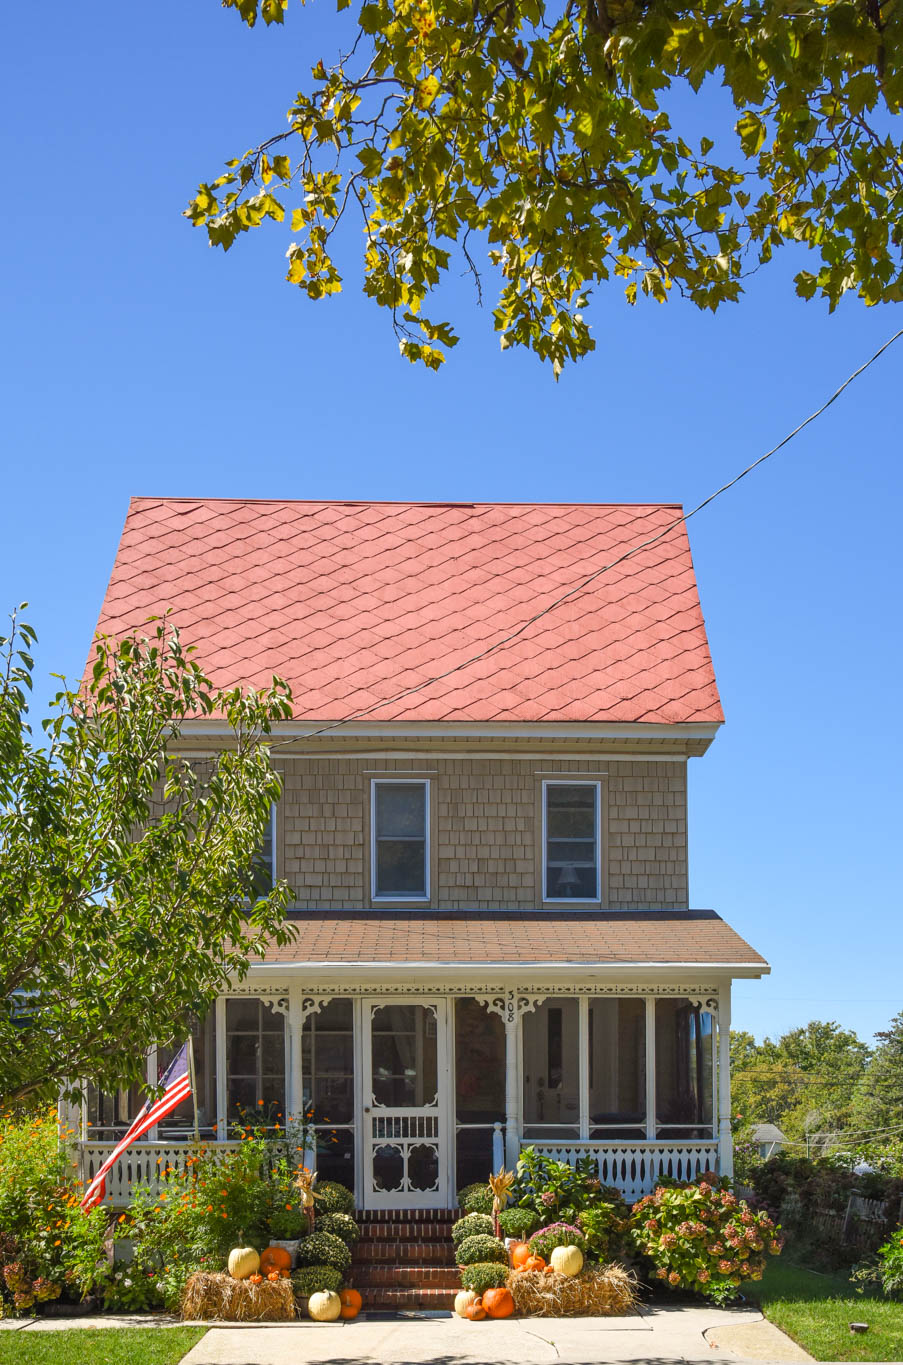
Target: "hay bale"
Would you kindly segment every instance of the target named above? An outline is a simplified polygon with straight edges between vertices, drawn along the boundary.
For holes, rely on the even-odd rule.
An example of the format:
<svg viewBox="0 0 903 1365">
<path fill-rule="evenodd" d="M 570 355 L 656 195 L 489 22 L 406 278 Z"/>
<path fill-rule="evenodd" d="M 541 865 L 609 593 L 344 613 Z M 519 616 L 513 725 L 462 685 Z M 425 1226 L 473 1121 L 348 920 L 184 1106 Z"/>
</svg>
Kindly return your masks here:
<svg viewBox="0 0 903 1365">
<path fill-rule="evenodd" d="M 179 1309 L 182 1319 L 195 1321 L 216 1319 L 233 1322 L 290 1322 L 296 1317 L 293 1288 L 289 1278 L 273 1282 L 266 1280 L 254 1285 L 247 1279 L 239 1280 L 226 1273 L 197 1272 L 187 1280 Z"/>
<path fill-rule="evenodd" d="M 567 1276 L 557 1272 L 527 1271 L 512 1272 L 506 1283 L 514 1301 L 518 1315 L 547 1317 L 588 1316 L 609 1316 L 626 1314 L 636 1306 L 636 1276 L 617 1264 L 600 1267 L 588 1267 L 576 1276 Z"/>
</svg>

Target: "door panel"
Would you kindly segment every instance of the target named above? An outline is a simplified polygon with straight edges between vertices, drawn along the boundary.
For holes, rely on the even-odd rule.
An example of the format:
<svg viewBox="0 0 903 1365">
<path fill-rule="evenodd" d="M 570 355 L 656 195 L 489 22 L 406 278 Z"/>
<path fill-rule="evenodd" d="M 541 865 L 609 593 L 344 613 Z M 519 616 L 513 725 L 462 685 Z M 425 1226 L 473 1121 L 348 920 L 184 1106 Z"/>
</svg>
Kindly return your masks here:
<svg viewBox="0 0 903 1365">
<path fill-rule="evenodd" d="M 447 1009 L 444 999 L 364 999 L 363 1003 L 363 1206 L 371 1208 L 423 1208 L 447 1206 L 449 1193 Z"/>
</svg>

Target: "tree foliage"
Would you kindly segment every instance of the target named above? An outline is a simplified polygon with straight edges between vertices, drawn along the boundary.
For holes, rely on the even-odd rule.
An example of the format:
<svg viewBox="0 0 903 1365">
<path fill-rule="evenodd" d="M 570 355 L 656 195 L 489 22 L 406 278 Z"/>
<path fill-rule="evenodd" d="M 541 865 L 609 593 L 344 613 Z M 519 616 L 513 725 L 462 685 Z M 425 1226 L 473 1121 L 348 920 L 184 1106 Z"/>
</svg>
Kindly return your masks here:
<svg viewBox="0 0 903 1365">
<path fill-rule="evenodd" d="M 390 313 L 403 355 L 437 369 L 456 339 L 448 321 L 428 319 L 423 306 L 449 269 L 467 267 L 481 290 L 482 252 L 502 278 L 493 320 L 503 346 L 524 345 L 559 369 L 595 346 L 584 314 L 592 291 L 605 280 L 620 279 L 629 304 L 643 294 L 664 303 L 673 289 L 704 310 L 739 298 L 745 277 L 787 243 L 800 243 L 812 252 L 812 268 L 796 274 L 797 293 L 836 304 L 850 290 L 869 304 L 903 299 L 903 146 L 891 129 L 903 95 L 903 5 L 893 0 L 702 0 L 690 7 L 667 0 L 367 0 L 348 21 L 348 48 L 332 62 L 319 60 L 288 110 L 288 125 L 227 164 L 226 173 L 201 186 L 186 212 L 223 249 L 266 219 L 291 222 L 287 278 L 315 300 L 342 289 L 333 236 L 347 214 L 363 229 L 365 292 Z M 289 0 L 222 0 L 249 24 L 282 24 Z M 706 81 L 723 85 L 727 99 L 692 100 Z M 700 114 L 711 125 L 698 137 Z"/>
<path fill-rule="evenodd" d="M 731 1034 L 732 1107 L 747 1126 L 765 1122 L 776 1124 L 790 1141 L 803 1141 L 808 1133 L 816 1151 L 824 1144 L 831 1145 L 850 1124 L 854 1093 L 865 1077 L 870 1055 L 869 1049 L 856 1035 L 833 1022 L 812 1021 L 807 1025 L 789 1030 L 775 1041 L 766 1038 L 759 1046 L 750 1034 L 741 1032 Z"/>
<path fill-rule="evenodd" d="M 870 1129 L 877 1134 L 878 1144 L 882 1146 L 892 1143 L 903 1146 L 903 1010 L 890 1021 L 889 1028 L 876 1034 L 877 1044 L 868 1067 L 859 1084 L 853 1103 L 852 1123 L 854 1129 L 866 1134 Z"/>
<path fill-rule="evenodd" d="M 258 896 L 256 859 L 281 782 L 269 763 L 264 737 L 290 711 L 287 687 L 277 678 L 267 692 L 216 691 L 165 619 L 149 639 L 98 640 L 91 678 L 81 690 L 60 690 L 44 727 L 43 743 L 35 743 L 27 722 L 27 695 L 32 685 L 34 632 L 14 615 L 11 635 L 0 638 L 0 1100 L 16 1100 L 89 1078 L 108 1090 L 143 1078 L 146 1048 L 185 1036 L 191 1016 L 203 1014 L 227 981 L 244 976 L 250 956 L 263 953 L 268 937 L 282 944 L 292 937 L 283 917 L 289 893 L 284 882 Z M 202 764 L 192 763 L 169 751 L 188 717 L 219 715 L 231 730 L 231 745 Z"/>
</svg>

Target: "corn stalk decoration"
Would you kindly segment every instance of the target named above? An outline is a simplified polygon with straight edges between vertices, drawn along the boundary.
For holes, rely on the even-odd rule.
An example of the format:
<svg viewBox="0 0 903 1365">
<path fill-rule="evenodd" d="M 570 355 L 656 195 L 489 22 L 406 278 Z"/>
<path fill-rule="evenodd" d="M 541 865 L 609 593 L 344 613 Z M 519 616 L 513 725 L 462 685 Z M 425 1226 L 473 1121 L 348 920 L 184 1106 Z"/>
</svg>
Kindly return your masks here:
<svg viewBox="0 0 903 1365">
<path fill-rule="evenodd" d="M 313 1188 L 316 1178 L 316 1174 L 311 1172 L 306 1166 L 300 1169 L 293 1182 L 299 1193 L 299 1197 L 302 1208 L 308 1220 L 309 1231 L 313 1233 L 315 1218 L 315 1208 L 313 1192 Z"/>
<path fill-rule="evenodd" d="M 503 1165 L 495 1175 L 490 1175 L 488 1182 L 493 1194 L 492 1216 L 493 1224 L 493 1232 L 496 1237 L 500 1236 L 499 1214 L 508 1202 L 510 1191 L 515 1179 L 515 1173 L 506 1170 Z"/>
</svg>

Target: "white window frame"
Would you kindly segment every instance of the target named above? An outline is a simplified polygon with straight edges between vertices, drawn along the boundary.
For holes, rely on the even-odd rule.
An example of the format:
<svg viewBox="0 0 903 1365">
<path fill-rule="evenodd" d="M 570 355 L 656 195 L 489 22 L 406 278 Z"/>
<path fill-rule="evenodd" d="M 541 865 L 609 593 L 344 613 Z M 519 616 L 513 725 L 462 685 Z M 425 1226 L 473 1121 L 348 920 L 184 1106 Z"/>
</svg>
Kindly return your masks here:
<svg viewBox="0 0 903 1365">
<path fill-rule="evenodd" d="M 542 780 L 541 849 L 542 903 L 552 905 L 600 905 L 602 896 L 602 781 L 562 779 Z M 548 787 L 592 787 L 595 793 L 596 894 L 592 897 L 552 897 L 547 894 L 548 879 L 547 794 Z"/>
<path fill-rule="evenodd" d="M 370 803 L 370 848 L 371 898 L 372 902 L 389 903 L 408 902 L 421 904 L 429 902 L 431 896 L 430 875 L 431 850 L 430 843 L 430 781 L 426 779 L 399 776 L 390 778 L 382 777 L 371 779 Z M 377 868 L 377 789 L 380 785 L 418 785 L 424 787 L 424 892 L 416 894 L 382 892 L 378 891 Z"/>
</svg>

